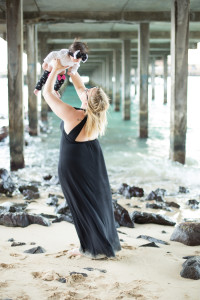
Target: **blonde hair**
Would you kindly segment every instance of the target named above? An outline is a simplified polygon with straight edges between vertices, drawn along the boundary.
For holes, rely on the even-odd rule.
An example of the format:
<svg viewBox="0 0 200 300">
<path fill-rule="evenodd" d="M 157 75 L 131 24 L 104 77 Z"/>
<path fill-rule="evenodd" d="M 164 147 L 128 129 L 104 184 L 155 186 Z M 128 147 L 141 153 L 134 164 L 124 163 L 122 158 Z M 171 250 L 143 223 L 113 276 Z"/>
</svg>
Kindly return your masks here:
<svg viewBox="0 0 200 300">
<path fill-rule="evenodd" d="M 107 123 L 107 116 L 106 114 L 109 107 L 109 99 L 105 92 L 100 88 L 98 88 L 94 91 L 96 92 L 92 91 L 91 96 L 89 96 L 87 110 L 87 121 L 85 127 L 85 131 L 87 136 L 90 137 L 95 134 L 100 135 L 100 136 L 104 135 Z"/>
</svg>

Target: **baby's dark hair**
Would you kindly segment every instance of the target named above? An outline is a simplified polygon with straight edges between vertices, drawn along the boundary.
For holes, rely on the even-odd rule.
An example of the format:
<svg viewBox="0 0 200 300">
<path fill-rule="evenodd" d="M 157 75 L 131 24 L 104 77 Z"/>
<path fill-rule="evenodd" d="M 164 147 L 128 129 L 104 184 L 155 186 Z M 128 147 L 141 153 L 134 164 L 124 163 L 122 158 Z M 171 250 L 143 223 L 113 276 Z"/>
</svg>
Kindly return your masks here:
<svg viewBox="0 0 200 300">
<path fill-rule="evenodd" d="M 81 53 L 86 54 L 88 53 L 88 47 L 86 43 L 82 42 L 81 42 L 77 39 L 75 39 L 73 43 L 70 45 L 69 50 L 70 52 L 74 53 L 75 51 L 80 50 Z"/>
</svg>

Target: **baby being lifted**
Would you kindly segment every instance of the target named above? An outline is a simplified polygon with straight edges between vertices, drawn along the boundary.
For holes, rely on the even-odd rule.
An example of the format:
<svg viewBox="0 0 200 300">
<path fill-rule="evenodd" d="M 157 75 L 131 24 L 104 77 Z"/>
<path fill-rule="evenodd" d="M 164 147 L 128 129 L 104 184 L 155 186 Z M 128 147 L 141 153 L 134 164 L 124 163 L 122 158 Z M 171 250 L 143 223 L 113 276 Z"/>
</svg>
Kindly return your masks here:
<svg viewBox="0 0 200 300">
<path fill-rule="evenodd" d="M 37 83 L 35 87 L 34 94 L 37 95 L 40 90 L 41 90 L 43 85 L 45 84 L 49 74 L 51 72 L 52 68 L 52 60 L 58 58 L 56 59 L 60 59 L 61 64 L 64 66 L 71 67 L 71 68 L 70 72 L 74 74 L 75 74 L 80 66 L 80 62 L 81 60 L 84 64 L 87 60 L 88 58 L 88 49 L 87 44 L 84 43 L 76 40 L 70 45 L 69 49 L 62 49 L 59 51 L 54 51 L 49 53 L 44 60 L 44 62 L 42 65 L 44 72 L 40 79 Z M 64 82 L 66 77 L 65 76 L 65 68 L 58 74 L 57 79 L 53 90 L 58 91 Z"/>
</svg>

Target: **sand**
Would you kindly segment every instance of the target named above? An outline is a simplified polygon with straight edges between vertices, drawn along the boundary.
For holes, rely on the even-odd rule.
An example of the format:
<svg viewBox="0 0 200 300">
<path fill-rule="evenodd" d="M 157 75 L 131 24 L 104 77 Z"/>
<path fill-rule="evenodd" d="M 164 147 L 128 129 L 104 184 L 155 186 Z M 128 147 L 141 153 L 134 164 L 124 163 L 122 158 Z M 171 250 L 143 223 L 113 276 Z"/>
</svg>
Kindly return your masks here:
<svg viewBox="0 0 200 300">
<path fill-rule="evenodd" d="M 45 300 L 49 299 L 60 300 L 76 299 L 105 300 L 130 299 L 144 300 L 149 299 L 174 300 L 200 300 L 200 280 L 183 279 L 180 274 L 184 260 L 182 256 L 193 255 L 200 255 L 200 246 L 190 247 L 170 240 L 174 227 L 151 224 L 135 224 L 135 228 L 121 227 L 117 230 L 124 233 L 118 233 L 121 240 L 122 250 L 116 254 L 116 258 L 95 260 L 84 256 L 69 257 L 67 251 L 75 247 L 79 247 L 79 241 L 73 224 L 63 221 L 59 223 L 53 223 L 48 227 L 34 224 L 24 228 L 0 226 L 0 299 L 27 300 Z M 45 194 L 42 197 L 29 205 L 30 211 L 35 213 L 44 212 L 53 214 L 54 207 L 48 207 L 45 203 Z M 158 244 L 160 248 L 138 247 L 149 242 L 143 239 L 137 239 L 137 236 L 145 234 L 166 241 L 171 245 L 164 245 Z M 35 246 L 42 246 L 47 252 L 39 254 L 28 254 L 23 252 Z M 119 203 L 126 207 L 127 203 L 142 206 L 138 199 L 130 200 L 120 199 Z M 21 196 L 16 196 L 10 199 L 5 197 L 1 198 L 0 203 L 7 201 L 23 202 Z M 17 242 L 25 242 L 27 245 L 11 247 L 10 237 Z M 64 278 L 66 282 L 59 282 L 58 278 Z M 74 274 L 70 275 L 70 271 L 85 274 Z M 94 268 L 88 271 L 84 268 Z M 167 233 L 162 233 L 163 229 Z M 32 241 L 36 245 L 31 245 Z"/>
</svg>

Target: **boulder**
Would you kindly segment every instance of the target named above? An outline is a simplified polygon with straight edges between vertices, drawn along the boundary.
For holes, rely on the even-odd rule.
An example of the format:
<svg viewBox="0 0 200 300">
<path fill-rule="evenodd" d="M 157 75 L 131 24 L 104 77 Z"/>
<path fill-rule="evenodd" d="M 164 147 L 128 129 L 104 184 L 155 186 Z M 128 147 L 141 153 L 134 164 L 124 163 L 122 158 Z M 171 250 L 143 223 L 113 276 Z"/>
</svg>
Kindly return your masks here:
<svg viewBox="0 0 200 300">
<path fill-rule="evenodd" d="M 0 207 L 0 211 L 7 212 L 17 212 L 25 210 L 28 204 L 24 203 L 15 203 L 10 201 L 6 201 L 6 202 L 1 203 Z"/>
<path fill-rule="evenodd" d="M 9 213 L 11 212 L 2 213 L 1 211 L 0 216 L 0 225 L 2 225 L 10 227 L 26 227 L 30 225 L 31 224 L 37 224 L 45 226 L 49 226 L 51 224 L 49 220 L 45 218 L 40 215 L 32 214 L 30 214 L 23 212 Z"/>
<path fill-rule="evenodd" d="M 183 268 L 180 273 L 181 277 L 187 278 L 191 279 L 196 280 L 200 279 L 200 256 L 193 256 L 189 258 L 182 264 Z"/>
<path fill-rule="evenodd" d="M 169 245 L 169 243 L 161 240 L 159 239 L 154 238 L 150 236 L 144 235 L 140 235 L 136 238 L 138 239 L 139 238 L 145 239 L 151 242 L 158 243 L 166 245 Z"/>
<path fill-rule="evenodd" d="M 125 208 L 118 204 L 117 201 L 113 201 L 113 206 L 115 219 L 117 223 L 121 226 L 129 227 L 130 228 L 134 228 L 134 222 L 132 221 L 128 212 Z"/>
<path fill-rule="evenodd" d="M 123 183 L 118 190 L 118 193 L 124 196 L 128 199 L 130 199 L 132 197 L 140 197 L 144 196 L 144 192 L 142 188 L 137 187 L 133 186 L 129 186 L 128 184 L 124 183 Z"/>
<path fill-rule="evenodd" d="M 132 215 L 130 215 L 133 222 L 141 224 L 152 223 L 156 224 L 165 225 L 173 226 L 177 223 L 171 219 L 165 216 L 158 214 L 143 212 L 135 211 L 130 214 Z"/>
<path fill-rule="evenodd" d="M 171 236 L 170 240 L 179 242 L 189 246 L 196 246 L 200 245 L 200 223 L 184 222 L 185 223 L 181 223 L 177 226 L 175 228 Z"/>
<path fill-rule="evenodd" d="M 0 142 L 4 140 L 8 135 L 8 127 L 6 126 L 2 126 L 0 129 Z"/>
</svg>

